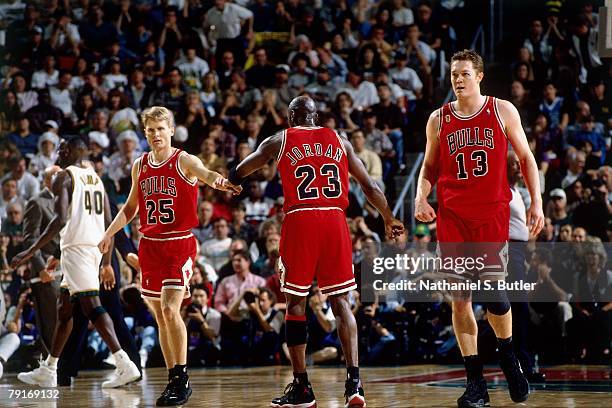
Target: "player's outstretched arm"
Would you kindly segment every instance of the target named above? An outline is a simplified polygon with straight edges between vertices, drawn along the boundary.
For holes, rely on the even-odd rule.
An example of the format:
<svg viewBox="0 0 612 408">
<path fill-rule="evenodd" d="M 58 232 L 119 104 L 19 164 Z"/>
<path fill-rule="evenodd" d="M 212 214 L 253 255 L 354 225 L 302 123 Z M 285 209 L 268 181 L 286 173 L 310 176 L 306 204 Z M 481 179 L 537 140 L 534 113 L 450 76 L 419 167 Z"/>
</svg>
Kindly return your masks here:
<svg viewBox="0 0 612 408">
<path fill-rule="evenodd" d="M 254 152 L 247 156 L 236 168 L 231 170 L 229 176 L 229 181 L 234 185 L 240 185 L 245 178 L 262 167 L 271 160 L 277 158 L 281 148 L 282 142 L 282 131 L 265 139 Z"/>
<path fill-rule="evenodd" d="M 429 116 L 426 128 L 427 141 L 424 160 L 419 176 L 417 184 L 417 190 L 415 200 L 415 218 L 423 222 L 431 222 L 436 218 L 436 214 L 433 208 L 429 204 L 427 199 L 438 177 L 438 162 L 440 145 L 439 138 L 439 129 L 440 113 L 438 109 Z"/>
<path fill-rule="evenodd" d="M 209 170 L 203 165 L 202 161 L 195 156 L 190 154 L 182 154 L 179 158 L 179 165 L 185 172 L 188 178 L 196 177 L 197 179 L 215 189 L 226 191 L 232 191 L 236 194 L 241 193 L 241 188 L 233 186 L 220 174 L 214 171 Z"/>
<path fill-rule="evenodd" d="M 50 242 L 61 230 L 67 222 L 68 214 L 68 209 L 70 202 L 70 191 L 72 191 L 72 180 L 68 172 L 64 170 L 58 173 L 52 185 L 52 190 L 55 197 L 54 204 L 55 215 L 44 231 L 32 245 L 27 249 L 14 256 L 11 263 L 11 267 L 15 268 L 26 262 L 41 248 Z"/>
<path fill-rule="evenodd" d="M 401 235 L 404 231 L 404 226 L 400 220 L 395 219 L 384 194 L 378 185 L 369 175 L 363 163 L 357 156 L 354 151 L 353 146 L 342 134 L 341 138 L 346 150 L 350 174 L 355 178 L 360 185 L 369 202 L 373 205 L 382 216 L 385 224 L 385 232 L 387 237 L 391 239 Z"/>
<path fill-rule="evenodd" d="M 519 160 L 522 174 L 531 197 L 531 205 L 527 212 L 527 225 L 531 235 L 537 235 L 542 229 L 545 221 L 542 206 L 541 188 L 540 187 L 538 167 L 535 159 L 529 147 L 527 139 L 521 123 L 519 112 L 511 102 L 504 100 L 498 100 L 498 105 L 499 111 L 508 139 L 512 146 Z"/>
<path fill-rule="evenodd" d="M 135 161 L 131 171 L 132 183 L 129 195 L 124 205 L 105 232 L 103 239 L 98 245 L 100 251 L 104 254 L 110 251 L 112 244 L 112 239 L 116 233 L 132 220 L 138 210 L 138 173 L 141 163 L 141 157 Z"/>
</svg>

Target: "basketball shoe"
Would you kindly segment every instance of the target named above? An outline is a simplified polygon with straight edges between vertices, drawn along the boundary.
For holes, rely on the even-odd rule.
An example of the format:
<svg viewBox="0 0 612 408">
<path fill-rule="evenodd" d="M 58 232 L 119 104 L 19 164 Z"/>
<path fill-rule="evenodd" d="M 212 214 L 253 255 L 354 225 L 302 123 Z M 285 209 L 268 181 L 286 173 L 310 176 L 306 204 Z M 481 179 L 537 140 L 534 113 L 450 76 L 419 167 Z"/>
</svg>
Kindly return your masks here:
<svg viewBox="0 0 612 408">
<path fill-rule="evenodd" d="M 102 388 L 113 388 L 120 387 L 135 381 L 139 378 L 141 374 L 135 364 L 128 358 L 126 353 L 125 357 L 116 358 L 116 367 L 113 374 L 110 379 L 102 383 Z"/>
<path fill-rule="evenodd" d="M 484 378 L 478 379 L 468 379 L 465 392 L 457 401 L 458 407 L 461 408 L 471 408 L 490 407 L 490 400 L 487 389 L 487 384 Z"/>
<path fill-rule="evenodd" d="M 353 380 L 347 379 L 345 385 L 345 408 L 362 408 L 366 407 L 365 397 L 363 388 L 360 380 Z"/>
<path fill-rule="evenodd" d="M 17 378 L 21 381 L 28 384 L 33 385 L 37 385 L 42 387 L 46 387 L 53 388 L 57 387 L 57 374 L 56 369 L 49 367 L 46 361 L 40 361 L 40 366 L 34 370 L 30 372 L 23 372 L 18 374 Z"/>
<path fill-rule="evenodd" d="M 157 406 L 174 406 L 186 404 L 192 394 L 189 378 L 187 375 L 182 375 L 173 377 L 166 389 L 158 399 L 156 403 Z"/>
<path fill-rule="evenodd" d="M 500 356 L 500 365 L 503 371 L 507 381 L 510 396 L 513 402 L 517 403 L 526 401 L 530 392 L 529 384 L 523 372 L 519 362 L 514 353 Z"/>
<path fill-rule="evenodd" d="M 316 408 L 316 400 L 310 383 L 302 384 L 295 380 L 286 386 L 283 396 L 273 399 L 270 406 L 274 408 Z"/>
</svg>

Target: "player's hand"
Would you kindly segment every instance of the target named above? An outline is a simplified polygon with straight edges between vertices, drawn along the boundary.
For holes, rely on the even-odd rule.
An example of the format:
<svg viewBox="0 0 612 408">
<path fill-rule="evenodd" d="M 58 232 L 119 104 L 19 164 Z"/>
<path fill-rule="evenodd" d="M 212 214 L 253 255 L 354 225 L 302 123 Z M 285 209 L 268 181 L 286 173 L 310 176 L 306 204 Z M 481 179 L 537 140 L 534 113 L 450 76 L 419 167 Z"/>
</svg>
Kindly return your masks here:
<svg viewBox="0 0 612 408">
<path fill-rule="evenodd" d="M 137 270 L 140 270 L 140 267 L 138 255 L 134 253 L 128 253 L 126 257 L 126 261 L 128 265 Z"/>
<path fill-rule="evenodd" d="M 387 237 L 387 238 L 392 239 L 396 238 L 404 233 L 404 226 L 402 222 L 400 220 L 396 219 L 392 219 L 390 220 L 385 222 L 385 233 Z"/>
<path fill-rule="evenodd" d="M 29 249 L 21 252 L 14 256 L 11 262 L 10 266 L 14 269 L 28 261 L 33 255 L 33 254 Z"/>
<path fill-rule="evenodd" d="M 545 220 L 543 212 L 541 205 L 533 204 L 533 202 L 526 214 L 526 223 L 529 230 L 529 234 L 532 236 L 537 236 L 544 227 Z"/>
<path fill-rule="evenodd" d="M 234 185 L 225 178 L 221 176 L 219 176 L 213 183 L 212 187 L 219 190 L 226 191 L 232 191 L 234 195 L 237 195 L 241 193 L 243 187 Z"/>
<path fill-rule="evenodd" d="M 50 256 L 47 260 L 45 267 L 46 273 L 47 271 L 50 275 L 51 274 L 56 271 L 57 268 L 59 264 L 59 260 L 54 257 L 55 256 Z"/>
<path fill-rule="evenodd" d="M 39 277 L 41 281 L 41 283 L 47 283 L 53 281 L 55 278 L 52 273 L 48 269 L 44 268 L 46 269 L 41 270 L 39 274 Z"/>
<path fill-rule="evenodd" d="M 415 207 L 415 218 L 420 221 L 427 223 L 432 222 L 436 218 L 436 214 L 434 210 L 425 198 L 422 200 L 417 200 Z"/>
<path fill-rule="evenodd" d="M 112 237 L 108 236 L 105 232 L 105 234 L 102 240 L 98 245 L 98 247 L 101 253 L 104 254 L 109 251 L 111 243 Z"/>
<path fill-rule="evenodd" d="M 111 290 L 115 285 L 115 276 L 114 271 L 111 265 L 104 265 L 101 267 L 100 276 L 100 280 L 105 290 Z"/>
</svg>

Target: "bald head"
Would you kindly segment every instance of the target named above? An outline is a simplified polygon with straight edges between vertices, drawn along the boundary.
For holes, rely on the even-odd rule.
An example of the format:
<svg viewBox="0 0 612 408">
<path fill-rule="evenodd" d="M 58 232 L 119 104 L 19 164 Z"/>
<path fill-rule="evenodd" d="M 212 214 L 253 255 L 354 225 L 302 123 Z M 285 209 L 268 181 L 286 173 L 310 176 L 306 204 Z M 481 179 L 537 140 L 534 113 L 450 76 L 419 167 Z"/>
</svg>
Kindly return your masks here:
<svg viewBox="0 0 612 408">
<path fill-rule="evenodd" d="M 299 96 L 294 98 L 289 105 L 288 112 L 288 121 L 290 127 L 297 126 L 315 126 L 315 122 L 317 118 L 316 107 L 315 103 L 312 98 L 305 96 Z"/>
</svg>

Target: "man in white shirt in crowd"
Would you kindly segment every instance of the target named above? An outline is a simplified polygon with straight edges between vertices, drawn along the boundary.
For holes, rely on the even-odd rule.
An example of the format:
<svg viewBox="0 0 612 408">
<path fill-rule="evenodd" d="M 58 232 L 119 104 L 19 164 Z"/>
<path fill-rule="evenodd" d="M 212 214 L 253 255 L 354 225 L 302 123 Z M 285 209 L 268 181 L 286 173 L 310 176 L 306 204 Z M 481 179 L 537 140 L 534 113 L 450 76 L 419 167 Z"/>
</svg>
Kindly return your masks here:
<svg viewBox="0 0 612 408">
<path fill-rule="evenodd" d="M 213 224 L 213 238 L 205 241 L 202 244 L 200 252 L 213 267 L 217 272 L 229 259 L 229 250 L 232 240 L 229 236 L 229 226 L 228 221 L 224 218 L 217 218 Z"/>
<path fill-rule="evenodd" d="M 34 89 L 40 89 L 49 87 L 54 85 L 58 83 L 59 75 L 59 71 L 55 68 L 56 60 L 54 55 L 47 55 L 44 60 L 43 67 L 41 70 L 34 72 L 31 79 L 31 87 Z"/>
<path fill-rule="evenodd" d="M 210 69 L 208 63 L 203 59 L 196 55 L 196 49 L 192 46 L 188 46 L 185 50 L 185 54 L 183 58 L 178 61 L 177 65 L 183 76 L 183 80 L 189 87 L 200 90 L 202 86 L 201 79 Z"/>
<path fill-rule="evenodd" d="M 373 105 L 379 102 L 379 99 L 376 87 L 372 82 L 366 80 L 362 80 L 363 78 L 362 74 L 356 70 L 354 68 L 348 72 L 347 81 L 342 87 L 341 85 L 336 93 L 337 96 L 341 92 L 345 92 L 349 94 L 353 100 L 353 106 L 359 110 L 364 110 Z"/>
<path fill-rule="evenodd" d="M 26 201 L 38 194 L 40 190 L 40 183 L 34 176 L 26 171 L 26 163 L 25 158 L 17 156 L 9 158 L 9 167 L 11 171 L 4 176 L 0 181 L 1 184 L 7 179 L 14 179 L 17 183 L 17 193 L 20 199 Z"/>
<path fill-rule="evenodd" d="M 253 12 L 246 8 L 239 5 L 222 0 L 214 0 L 214 7 L 210 8 L 206 14 L 203 25 L 205 32 L 210 33 L 217 40 L 216 51 L 218 61 L 225 50 L 244 50 L 244 46 L 241 42 L 242 38 L 240 36 L 243 24 L 248 24 L 247 40 L 251 39 L 253 35 Z M 245 57 L 244 52 L 235 54 L 239 67 L 244 61 Z"/>
<path fill-rule="evenodd" d="M 407 55 L 403 53 L 397 53 L 395 57 L 395 66 L 388 71 L 393 81 L 402 88 L 404 95 L 408 101 L 415 101 L 421 98 L 423 85 L 416 71 L 406 66 L 407 62 Z"/>
<path fill-rule="evenodd" d="M 68 71 L 61 71 L 59 74 L 58 83 L 50 88 L 51 104 L 61 110 L 65 118 L 70 117 L 73 111 L 73 96 L 69 88 L 72 80 L 72 74 Z"/>
</svg>

